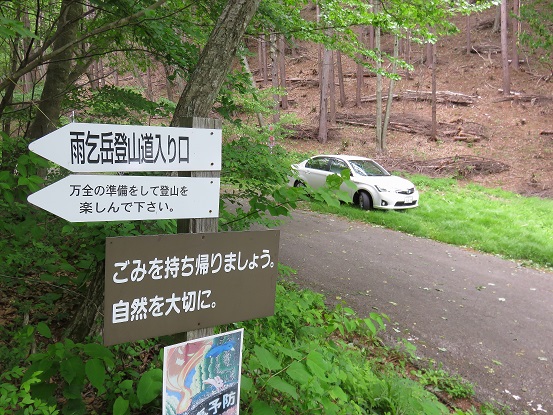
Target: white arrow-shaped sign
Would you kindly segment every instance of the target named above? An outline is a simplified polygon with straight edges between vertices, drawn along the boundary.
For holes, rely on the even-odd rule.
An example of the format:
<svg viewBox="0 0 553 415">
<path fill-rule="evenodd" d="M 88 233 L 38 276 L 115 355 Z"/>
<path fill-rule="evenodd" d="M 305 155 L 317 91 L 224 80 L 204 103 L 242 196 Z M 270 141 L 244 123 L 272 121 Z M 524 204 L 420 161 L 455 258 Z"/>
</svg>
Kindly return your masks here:
<svg viewBox="0 0 553 415">
<path fill-rule="evenodd" d="M 217 218 L 219 213 L 219 201 L 220 179 L 199 177 L 122 176 L 116 175 L 71 175 L 29 196 L 29 202 L 71 222 L 121 221 L 132 220 L 148 220 L 190 218 Z"/>
<path fill-rule="evenodd" d="M 31 143 L 28 149 L 73 172 L 135 172 L 158 171 L 221 171 L 221 157 L 222 133 L 220 129 L 187 128 L 100 124 L 71 123 Z"/>
</svg>

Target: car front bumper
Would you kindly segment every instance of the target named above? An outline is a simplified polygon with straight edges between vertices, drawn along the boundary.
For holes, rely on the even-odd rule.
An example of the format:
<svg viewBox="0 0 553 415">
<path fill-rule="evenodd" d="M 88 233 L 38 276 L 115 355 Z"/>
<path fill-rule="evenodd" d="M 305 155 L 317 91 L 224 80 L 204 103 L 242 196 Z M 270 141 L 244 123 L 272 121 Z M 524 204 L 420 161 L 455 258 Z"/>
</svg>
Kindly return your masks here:
<svg viewBox="0 0 553 415">
<path fill-rule="evenodd" d="M 393 192 L 385 192 L 379 193 L 379 200 L 375 201 L 374 205 L 373 207 L 377 209 L 391 210 L 406 209 L 414 208 L 418 206 L 419 199 L 419 195 L 416 191 L 412 194 L 404 194 Z"/>
</svg>

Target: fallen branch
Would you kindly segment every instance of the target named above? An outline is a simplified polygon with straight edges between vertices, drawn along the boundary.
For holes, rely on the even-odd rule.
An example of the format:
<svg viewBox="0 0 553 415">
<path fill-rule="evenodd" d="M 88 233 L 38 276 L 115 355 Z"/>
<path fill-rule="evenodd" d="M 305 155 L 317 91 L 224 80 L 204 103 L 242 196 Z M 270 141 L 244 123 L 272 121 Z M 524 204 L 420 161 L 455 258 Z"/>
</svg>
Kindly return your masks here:
<svg viewBox="0 0 553 415">
<path fill-rule="evenodd" d="M 390 170 L 399 170 L 433 176 L 454 176 L 468 178 L 472 176 L 479 175 L 495 174 L 509 170 L 510 167 L 504 163 L 489 159 L 467 155 L 463 156 L 455 155 L 457 156 L 427 160 L 382 159 L 377 159 L 378 162 L 384 165 Z"/>
<path fill-rule="evenodd" d="M 525 102 L 530 102 L 533 106 L 539 101 L 553 101 L 553 96 L 549 96 L 535 95 L 518 93 L 514 92 L 516 93 L 511 93 L 511 95 L 499 98 L 493 101 L 494 102 L 516 101 Z M 500 88 L 498 92 L 503 92 Z"/>
<path fill-rule="evenodd" d="M 486 137 L 484 126 L 473 122 L 466 122 L 460 118 L 448 123 L 438 123 L 438 135 L 443 138 L 451 138 L 459 141 L 476 142 Z M 431 136 L 432 124 L 430 120 L 425 119 L 408 114 L 396 115 L 391 115 L 388 128 L 393 131 L 398 131 L 413 134 L 417 134 L 427 136 Z M 336 116 L 336 121 L 342 124 L 375 128 L 376 124 L 376 116 L 367 114 L 347 114 L 338 113 Z"/>
<path fill-rule="evenodd" d="M 461 93 L 456 92 L 444 91 L 436 91 L 436 101 L 440 103 L 449 103 L 461 105 L 470 105 L 474 104 L 477 97 Z M 401 94 L 401 99 L 413 100 L 420 101 L 430 101 L 432 98 L 432 92 L 426 91 L 418 91 L 408 90 Z"/>
</svg>

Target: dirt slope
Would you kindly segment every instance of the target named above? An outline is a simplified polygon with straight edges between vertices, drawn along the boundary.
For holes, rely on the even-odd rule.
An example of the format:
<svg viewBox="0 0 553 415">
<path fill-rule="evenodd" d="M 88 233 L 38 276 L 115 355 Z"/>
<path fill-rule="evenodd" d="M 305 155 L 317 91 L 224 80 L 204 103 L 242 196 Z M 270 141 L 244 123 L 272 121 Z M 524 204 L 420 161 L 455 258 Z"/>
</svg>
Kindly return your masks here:
<svg viewBox="0 0 553 415">
<path fill-rule="evenodd" d="M 285 143 L 286 147 L 298 150 L 309 150 L 322 153 L 348 153 L 378 158 L 391 170 L 416 170 L 417 165 L 440 162 L 459 155 L 458 160 L 477 160 L 484 163 L 482 171 L 470 174 L 470 180 L 492 187 L 499 187 L 526 195 L 553 197 L 553 134 L 546 134 L 553 132 L 553 82 L 548 77 L 551 71 L 539 65 L 535 57 L 520 55 L 525 61 L 518 71 L 511 69 L 511 91 L 516 93 L 511 100 L 502 100 L 502 71 L 499 53 L 466 53 L 466 18 L 458 20 L 459 34 L 440 40 L 437 46 L 437 90 L 458 93 L 470 96 L 474 103 L 467 105 L 455 104 L 450 102 L 438 103 L 437 120 L 441 125 L 438 142 L 432 142 L 426 134 L 389 131 L 387 140 L 388 152 L 382 156 L 375 153 L 374 128 L 364 126 L 339 123 L 331 127 L 329 142 L 322 144 L 315 139 L 318 125 L 319 94 L 317 69 L 318 65 L 317 49 L 312 44 L 298 43 L 300 56 L 287 55 L 288 96 L 292 106 L 286 111 L 294 112 L 304 121 L 299 138 Z M 431 92 L 431 71 L 421 62 L 425 51 L 419 46 L 413 44 L 411 58 L 415 70 L 395 85 L 394 92 L 402 97 L 407 91 Z M 344 107 L 336 106 L 342 118 L 375 117 L 375 102 L 364 102 L 360 108 L 355 105 L 355 65 L 347 59 L 342 59 L 347 101 Z M 408 118 L 423 127 L 431 121 L 431 102 L 399 99 L 394 101 L 392 108 L 392 121 L 402 122 Z M 479 25 L 493 18 L 494 10 L 489 10 L 485 14 L 471 17 L 471 31 L 472 45 L 478 48 L 484 46 L 497 50 L 500 46 L 500 33 L 492 33 L 490 27 L 480 29 Z M 375 77 L 365 76 L 362 97 L 367 98 L 375 95 Z M 255 73 L 257 59 L 251 59 L 251 66 Z M 504 168 L 489 168 L 488 162 Z M 468 133 L 475 132 L 480 133 L 476 139 Z M 384 36 L 384 42 L 391 42 Z"/>
</svg>

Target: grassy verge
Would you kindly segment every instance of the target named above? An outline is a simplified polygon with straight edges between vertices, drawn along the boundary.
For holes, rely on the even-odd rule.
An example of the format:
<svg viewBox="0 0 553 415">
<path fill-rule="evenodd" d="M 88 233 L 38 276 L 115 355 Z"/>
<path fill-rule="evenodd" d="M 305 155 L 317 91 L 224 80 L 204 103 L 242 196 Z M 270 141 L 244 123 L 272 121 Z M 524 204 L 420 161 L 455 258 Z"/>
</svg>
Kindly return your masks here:
<svg viewBox="0 0 553 415">
<path fill-rule="evenodd" d="M 473 401 L 474 391 L 472 385 L 439 369 L 415 370 L 407 363 L 402 355 L 383 347 L 378 337 L 386 327 L 387 316 L 375 313 L 364 319 L 358 318 L 353 310 L 342 304 L 331 310 L 326 308 L 323 296 L 308 290 L 300 290 L 292 284 L 281 282 L 277 287 L 277 299 L 274 317 L 233 324 L 222 329 L 245 328 L 241 397 L 242 410 L 253 415 L 298 414 L 360 414 L 399 414 L 472 415 L 479 414 L 492 415 L 494 411 Z M 441 402 L 433 392 L 439 390 L 444 398 Z M 465 409 L 460 409 L 456 404 L 462 401 Z"/>
<path fill-rule="evenodd" d="M 463 185 L 455 179 L 433 179 L 422 176 L 412 176 L 408 178 L 414 182 L 421 194 L 419 208 L 402 211 L 362 211 L 353 206 L 345 205 L 335 208 L 320 204 L 313 204 L 312 209 L 321 212 L 337 214 L 353 220 L 375 224 L 407 233 L 455 245 L 468 247 L 484 252 L 519 261 L 525 265 L 549 268 L 553 268 L 553 200 L 522 196 L 498 189 L 491 189 L 473 184 Z"/>
</svg>

